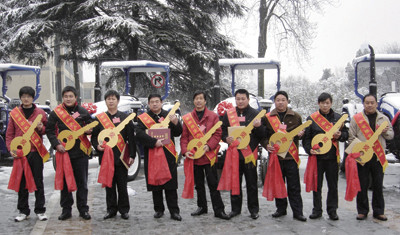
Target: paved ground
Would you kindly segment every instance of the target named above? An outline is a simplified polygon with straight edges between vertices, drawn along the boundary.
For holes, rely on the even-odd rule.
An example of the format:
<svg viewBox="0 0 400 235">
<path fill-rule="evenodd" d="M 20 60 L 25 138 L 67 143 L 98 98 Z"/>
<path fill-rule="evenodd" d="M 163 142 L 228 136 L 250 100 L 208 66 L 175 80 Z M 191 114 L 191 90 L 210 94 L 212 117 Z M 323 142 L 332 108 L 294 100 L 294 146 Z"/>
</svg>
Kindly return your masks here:
<svg viewBox="0 0 400 235">
<path fill-rule="evenodd" d="M 8 181 L 3 176 L 9 174 L 9 167 L 0 167 L 0 193 L 2 200 L 0 214 L 0 234 L 128 234 L 241 234 L 304 234 L 308 233 L 325 234 L 400 234 L 400 192 L 399 187 L 400 163 L 390 164 L 385 175 L 385 188 L 384 192 L 386 204 L 386 211 L 389 221 L 383 222 L 373 219 L 371 215 L 366 221 L 357 221 L 355 202 L 348 202 L 344 200 L 345 186 L 345 178 L 341 175 L 339 181 L 339 206 L 338 213 L 340 221 L 331 221 L 325 213 L 321 219 L 308 221 L 304 223 L 293 220 L 290 208 L 288 210 L 288 215 L 276 220 L 270 216 L 275 210 L 274 202 L 269 202 L 261 196 L 262 188 L 259 188 L 260 216 L 258 220 L 252 220 L 246 207 L 246 200 L 244 200 L 242 214 L 229 221 L 222 220 L 215 218 L 212 212 L 211 203 L 209 203 L 209 213 L 198 217 L 193 217 L 189 214 L 196 209 L 196 199 L 179 199 L 179 204 L 183 220 L 179 222 L 171 220 L 168 213 L 158 220 L 153 218 L 153 206 L 151 198 L 151 193 L 146 191 L 142 170 L 136 181 L 128 183 L 129 188 L 131 208 L 129 220 L 122 220 L 119 215 L 115 218 L 104 221 L 102 218 L 106 212 L 105 203 L 105 192 L 97 182 L 98 167 L 97 160 L 93 158 L 90 162 L 89 179 L 89 203 L 92 220 L 85 221 L 79 217 L 75 206 L 73 210 L 73 217 L 66 221 L 58 221 L 57 217 L 62 213 L 59 204 L 59 192 L 54 190 L 54 174 L 50 161 L 45 164 L 46 203 L 49 220 L 45 222 L 38 221 L 33 212 L 28 220 L 18 223 L 12 221 L 18 212 L 16 208 L 17 194 L 13 191 L 6 189 Z M 304 184 L 302 184 L 302 192 L 304 208 L 304 214 L 308 217 L 312 208 L 312 194 L 304 192 Z M 181 195 L 184 181 L 183 168 L 179 167 L 178 173 L 179 181 L 179 187 L 178 194 Z M 223 191 L 222 196 L 226 206 L 226 213 L 230 212 L 229 194 Z M 302 180 L 307 158 L 302 157 L 301 174 Z M 30 197 L 30 205 L 33 206 L 33 193 Z M 323 200 L 326 200 L 326 188 L 324 188 Z"/>
</svg>

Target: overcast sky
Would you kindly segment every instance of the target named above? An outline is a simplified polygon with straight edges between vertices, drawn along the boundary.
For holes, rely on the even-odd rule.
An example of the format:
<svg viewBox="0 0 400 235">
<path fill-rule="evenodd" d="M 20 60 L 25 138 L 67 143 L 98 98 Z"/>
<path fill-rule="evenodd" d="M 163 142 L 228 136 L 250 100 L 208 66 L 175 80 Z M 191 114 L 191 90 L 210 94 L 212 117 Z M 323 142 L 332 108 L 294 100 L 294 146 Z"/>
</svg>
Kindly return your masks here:
<svg viewBox="0 0 400 235">
<path fill-rule="evenodd" d="M 311 60 L 303 64 L 303 69 L 298 65 L 296 61 L 290 60 L 285 53 L 279 55 L 275 52 L 272 38 L 268 39 L 269 46 L 266 58 L 275 59 L 281 61 L 282 71 L 282 77 L 286 77 L 290 75 L 300 75 L 313 80 L 319 79 L 322 75 L 323 68 L 330 68 L 334 73 L 339 69 L 344 69 L 347 63 L 352 61 L 358 49 L 363 48 L 369 43 L 375 48 L 375 52 L 379 53 L 385 46 L 394 42 L 400 42 L 399 18 L 400 16 L 400 0 L 341 0 L 334 6 L 326 6 L 324 15 L 313 15 L 313 20 L 318 23 L 317 35 L 312 46 L 313 48 L 310 52 Z M 247 18 L 245 24 L 238 24 L 230 30 L 226 32 L 236 40 L 239 48 L 256 57 L 257 56 L 258 18 L 258 12 L 254 12 L 254 16 Z"/>
</svg>

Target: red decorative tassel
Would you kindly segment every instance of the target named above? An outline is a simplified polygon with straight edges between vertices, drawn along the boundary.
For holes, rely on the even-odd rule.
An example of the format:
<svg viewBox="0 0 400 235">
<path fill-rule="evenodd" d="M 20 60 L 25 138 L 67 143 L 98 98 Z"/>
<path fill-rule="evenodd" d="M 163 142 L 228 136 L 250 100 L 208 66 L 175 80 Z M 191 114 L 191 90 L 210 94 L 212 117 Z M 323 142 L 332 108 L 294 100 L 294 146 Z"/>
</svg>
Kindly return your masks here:
<svg viewBox="0 0 400 235">
<path fill-rule="evenodd" d="M 24 157 L 21 149 L 17 149 L 17 156 L 18 157 L 14 158 L 13 164 L 13 168 L 10 177 L 8 188 L 17 192 L 19 192 L 20 184 L 22 177 L 22 176 L 24 172 L 26 183 L 26 189 L 31 193 L 37 190 L 35 182 L 32 173 L 31 169 L 26 157 Z"/>
<path fill-rule="evenodd" d="M 55 190 L 63 190 L 64 182 L 64 175 L 68 189 L 68 192 L 72 192 L 77 190 L 77 187 L 73 172 L 72 166 L 71 164 L 69 155 L 67 151 L 63 153 L 56 151 L 56 164 L 55 185 Z"/>
<path fill-rule="evenodd" d="M 148 168 L 148 184 L 153 185 L 162 185 L 166 183 L 170 180 L 172 179 L 167 160 L 164 152 L 163 147 L 155 147 L 157 148 L 153 148 L 149 149 Z"/>
<path fill-rule="evenodd" d="M 238 140 L 234 140 L 236 141 L 232 142 L 227 151 L 224 166 L 219 183 L 217 190 L 223 190 L 232 191 L 231 194 L 234 195 L 240 195 L 240 191 L 239 170 L 239 153 L 237 149 L 237 145 L 238 146 L 240 142 Z"/>
<path fill-rule="evenodd" d="M 101 183 L 103 188 L 107 187 L 111 188 L 112 186 L 113 178 L 115 169 L 114 168 L 114 155 L 111 147 L 108 146 L 106 141 L 104 141 L 101 147 L 105 148 L 104 149 L 101 165 L 98 178 L 98 183 Z"/>
<path fill-rule="evenodd" d="M 268 201 L 273 201 L 275 197 L 276 198 L 286 198 L 287 196 L 287 192 L 280 167 L 279 161 L 278 158 L 277 153 L 279 150 L 279 146 L 278 144 L 274 144 L 274 150 L 270 155 L 270 157 L 267 172 L 265 179 L 263 191 L 262 196 L 266 197 Z"/>
<path fill-rule="evenodd" d="M 304 182 L 306 186 L 306 192 L 308 192 L 312 191 L 317 192 L 318 186 L 318 176 L 317 163 L 317 159 L 316 155 L 310 155 L 308 159 L 307 166 L 304 175 Z M 317 144 L 313 146 L 312 149 L 315 150 L 319 149 L 321 147 Z"/>
<path fill-rule="evenodd" d="M 360 153 L 352 153 L 347 156 L 345 164 L 346 174 L 346 178 L 347 184 L 346 189 L 345 200 L 348 201 L 352 201 L 361 189 L 359 179 L 357 165 L 357 161 L 356 163 L 355 159 L 360 157 Z"/>
</svg>

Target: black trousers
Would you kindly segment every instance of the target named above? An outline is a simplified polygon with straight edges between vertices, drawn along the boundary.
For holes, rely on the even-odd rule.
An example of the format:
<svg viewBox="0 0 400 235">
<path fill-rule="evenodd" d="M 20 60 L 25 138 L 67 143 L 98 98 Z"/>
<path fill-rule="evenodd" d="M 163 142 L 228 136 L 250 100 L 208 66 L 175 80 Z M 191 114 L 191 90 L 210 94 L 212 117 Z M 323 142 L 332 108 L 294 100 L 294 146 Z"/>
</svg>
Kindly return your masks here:
<svg viewBox="0 0 400 235">
<path fill-rule="evenodd" d="M 154 210 L 157 212 L 164 212 L 165 208 L 163 202 L 163 191 L 165 191 L 166 200 L 168 209 L 171 214 L 174 213 L 178 213 L 178 215 L 180 211 L 178 205 L 178 199 L 177 190 L 175 189 L 164 189 L 162 190 L 152 191 L 152 194 L 154 206 Z"/>
<path fill-rule="evenodd" d="M 76 198 L 78 211 L 81 213 L 88 212 L 89 208 L 87 204 L 88 189 L 87 185 L 88 177 L 88 157 L 86 156 L 75 158 L 76 159 L 71 159 L 71 163 L 73 170 L 74 175 L 77 186 Z M 63 213 L 67 212 L 71 212 L 73 203 L 74 203 L 72 192 L 68 192 L 67 184 L 64 178 L 64 186 L 62 191 L 61 189 L 61 197 L 60 204 L 63 209 L 62 211 Z"/>
<path fill-rule="evenodd" d="M 299 174 L 299 170 L 297 164 L 295 160 L 281 160 L 279 161 L 284 181 L 286 181 L 287 187 L 287 191 L 290 205 L 292 209 L 294 216 L 303 215 L 303 205 L 301 195 L 300 179 Z M 288 202 L 287 198 L 280 199 L 276 197 L 275 202 L 278 212 L 286 212 Z"/>
<path fill-rule="evenodd" d="M 250 213 L 258 213 L 259 211 L 258 193 L 257 180 L 257 169 L 252 162 L 245 164 L 244 159 L 240 157 L 239 164 L 239 169 L 240 191 L 240 195 L 231 195 L 231 203 L 232 211 L 241 213 L 242 203 L 242 177 L 244 174 L 246 182 L 247 198 L 247 203 L 248 209 Z"/>
<path fill-rule="evenodd" d="M 37 189 L 35 192 L 35 205 L 34 212 L 37 214 L 45 213 L 46 209 L 44 206 L 45 204 L 44 186 L 43 181 L 43 160 L 41 156 L 40 156 L 38 152 L 32 152 L 27 155 L 27 159 L 32 172 Z M 19 190 L 18 195 L 18 200 L 17 207 L 20 212 L 26 215 L 30 215 L 29 203 L 28 202 L 29 197 L 29 193 L 26 188 L 26 184 L 25 175 L 23 174 L 21 181 Z"/>
<path fill-rule="evenodd" d="M 194 165 L 194 178 L 195 186 L 197 193 L 197 203 L 198 207 L 201 207 L 207 209 L 207 203 L 205 187 L 205 183 L 204 179 L 206 178 L 210 192 L 211 200 L 214 212 L 216 214 L 224 211 L 224 205 L 220 193 L 217 189 L 218 185 L 217 172 L 216 165 L 212 166 L 212 168 L 210 164 L 204 165 Z"/>
<path fill-rule="evenodd" d="M 128 171 L 124 165 L 120 164 L 114 166 L 114 174 L 113 179 L 112 188 L 106 187 L 106 195 L 107 211 L 112 214 L 117 213 L 118 211 L 122 214 L 124 213 L 128 213 L 130 209 L 129 198 L 127 188 L 127 181 Z"/>
<path fill-rule="evenodd" d="M 324 172 L 325 176 L 327 182 L 328 190 L 326 205 L 327 209 L 327 213 L 330 214 L 336 212 L 338 205 L 338 173 L 339 167 L 336 159 L 322 160 L 317 158 L 318 177 L 318 181 L 317 192 L 313 192 L 313 207 L 314 205 L 313 212 L 315 214 L 321 214 L 323 210 L 322 209 L 322 202 L 321 189 L 322 191 Z"/>
<path fill-rule="evenodd" d="M 374 215 L 384 215 L 385 204 L 383 194 L 383 180 L 384 176 L 383 169 L 381 163 L 377 159 L 376 155 L 374 154 L 373 158 L 363 166 L 357 164 L 359 180 L 360 180 L 361 191 L 357 195 L 357 210 L 359 214 L 363 214 L 367 215 L 369 211 L 368 186 L 369 188 L 369 174 L 372 178 L 372 186 L 373 190 L 372 197 L 372 209 Z"/>
</svg>

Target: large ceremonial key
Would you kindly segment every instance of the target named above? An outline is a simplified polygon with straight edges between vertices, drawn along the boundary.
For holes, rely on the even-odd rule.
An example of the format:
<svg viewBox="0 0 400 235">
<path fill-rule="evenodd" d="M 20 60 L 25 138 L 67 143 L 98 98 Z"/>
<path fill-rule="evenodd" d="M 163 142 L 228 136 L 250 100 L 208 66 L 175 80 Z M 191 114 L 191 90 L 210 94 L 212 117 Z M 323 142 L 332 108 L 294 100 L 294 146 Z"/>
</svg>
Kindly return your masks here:
<svg viewBox="0 0 400 235">
<path fill-rule="evenodd" d="M 98 136 L 98 142 L 100 145 L 102 144 L 105 139 L 106 141 L 108 146 L 112 148 L 117 144 L 118 140 L 118 136 L 122 129 L 134 118 L 136 114 L 135 113 L 131 113 L 128 117 L 123 120 L 117 127 L 109 129 L 105 129 L 100 132 Z"/>
<path fill-rule="evenodd" d="M 360 153 L 360 157 L 356 159 L 356 161 L 363 165 L 369 161 L 370 161 L 373 156 L 374 152 L 373 148 L 374 144 L 378 139 L 378 138 L 386 127 L 388 126 L 388 122 L 384 121 L 370 138 L 366 141 L 355 144 L 353 148 L 352 149 L 352 153 Z"/>
<path fill-rule="evenodd" d="M 31 149 L 31 145 L 30 141 L 31 137 L 34 132 L 34 130 L 42 119 L 42 114 L 39 114 L 32 123 L 28 130 L 21 136 L 16 137 L 12 140 L 10 144 L 10 148 L 11 152 L 16 153 L 16 152 L 19 148 L 23 148 L 22 149 L 23 156 L 27 156 L 29 153 Z"/>
<path fill-rule="evenodd" d="M 279 149 L 278 153 L 282 153 L 287 152 L 292 142 L 294 137 L 301 131 L 312 124 L 312 122 L 313 121 L 309 120 L 307 121 L 291 131 L 287 133 L 279 132 L 279 131 L 274 133 L 270 138 L 269 141 L 271 145 L 277 144 L 280 146 Z"/>
<path fill-rule="evenodd" d="M 209 139 L 210 139 L 213 133 L 222 125 L 222 121 L 218 121 L 204 136 L 199 139 L 193 139 L 188 143 L 187 150 L 190 151 L 193 149 L 196 151 L 193 157 L 194 159 L 198 159 L 202 157 L 205 153 L 204 147 Z"/>
<path fill-rule="evenodd" d="M 265 115 L 266 111 L 265 109 L 264 109 L 260 111 L 260 112 L 246 127 L 238 129 L 233 130 L 231 134 L 229 135 L 231 136 L 235 139 L 233 140 L 240 139 L 240 142 L 238 146 L 237 145 L 237 149 L 243 149 L 247 147 L 250 142 L 250 134 L 252 130 L 254 127 L 253 122 L 257 119 L 259 119 Z"/>
<path fill-rule="evenodd" d="M 179 108 L 180 104 L 180 102 L 177 102 L 172 108 L 166 117 L 161 123 L 157 123 L 151 126 L 151 129 L 165 128 L 169 128 L 168 127 L 170 120 L 169 116 L 175 114 L 176 110 Z"/>
<path fill-rule="evenodd" d="M 315 151 L 319 152 L 317 153 L 320 154 L 324 154 L 328 152 L 331 148 L 332 144 L 332 139 L 335 132 L 339 130 L 342 125 L 348 117 L 348 114 L 344 114 L 328 132 L 318 134 L 313 137 L 311 146 L 315 146 L 317 144 L 321 147 Z"/>
<path fill-rule="evenodd" d="M 70 150 L 75 144 L 76 139 L 80 136 L 84 134 L 84 132 L 98 125 L 98 121 L 94 121 L 89 124 L 75 131 L 65 130 L 61 131 L 57 137 L 57 138 L 60 142 L 61 143 L 65 143 L 65 150 Z"/>
</svg>

